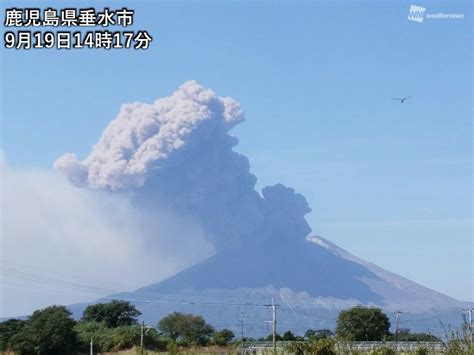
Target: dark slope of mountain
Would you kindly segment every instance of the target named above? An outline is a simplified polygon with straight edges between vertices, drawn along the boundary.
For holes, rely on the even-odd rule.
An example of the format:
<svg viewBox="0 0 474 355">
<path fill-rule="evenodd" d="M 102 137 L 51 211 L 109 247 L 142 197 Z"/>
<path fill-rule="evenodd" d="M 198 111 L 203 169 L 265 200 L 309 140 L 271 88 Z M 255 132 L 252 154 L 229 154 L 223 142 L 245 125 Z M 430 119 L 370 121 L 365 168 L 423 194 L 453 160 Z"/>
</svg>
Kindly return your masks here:
<svg viewBox="0 0 474 355">
<path fill-rule="evenodd" d="M 391 318 L 396 311 L 402 311 L 404 325 L 414 330 L 441 332 L 440 320 L 445 324 L 460 324 L 460 311 L 464 304 L 452 298 L 422 286 L 356 257 L 322 237 L 310 237 L 299 243 L 256 245 L 252 248 L 238 249 L 219 253 L 199 264 L 189 268 L 166 280 L 131 292 L 114 295 L 109 297 L 128 299 L 135 303 L 143 313 L 143 319 L 152 324 L 168 313 L 177 311 L 201 314 L 214 325 L 232 328 L 237 332 L 240 319 L 244 315 L 247 334 L 258 336 L 268 333 L 264 321 L 269 319 L 270 311 L 263 305 L 271 303 L 272 299 L 279 304 L 279 327 L 302 333 L 309 328 L 334 327 L 338 312 L 342 309 L 359 304 L 382 307 Z M 76 305 L 71 307 L 78 316 L 85 305 Z"/>
<path fill-rule="evenodd" d="M 344 300 L 358 300 L 365 303 L 395 303 L 412 305 L 416 302 L 420 302 L 420 307 L 427 308 L 447 302 L 456 302 L 454 299 L 424 287 L 358 258 L 321 237 L 310 237 L 300 242 L 292 242 L 287 245 L 277 244 L 229 251 L 218 254 L 201 263 L 181 272 L 174 276 L 159 283 L 137 290 L 138 293 L 173 293 L 189 290 L 221 289 L 234 290 L 243 288 L 254 289 L 269 287 L 290 289 L 294 292 L 305 292 L 312 298 L 334 298 Z"/>
<path fill-rule="evenodd" d="M 355 262 L 341 258 L 330 251 L 307 241 L 293 241 L 287 245 L 263 245 L 223 252 L 162 282 L 137 290 L 143 292 L 175 293 L 185 289 L 203 290 L 208 289 L 232 289 L 247 288 L 252 289 L 272 286 L 276 288 L 288 288 L 296 292 L 306 292 L 313 297 L 331 297 L 345 299 L 352 298 L 376 301 L 383 300 L 380 296 L 374 292 L 361 280 L 365 278 L 374 279 L 380 279 L 371 271 Z"/>
</svg>

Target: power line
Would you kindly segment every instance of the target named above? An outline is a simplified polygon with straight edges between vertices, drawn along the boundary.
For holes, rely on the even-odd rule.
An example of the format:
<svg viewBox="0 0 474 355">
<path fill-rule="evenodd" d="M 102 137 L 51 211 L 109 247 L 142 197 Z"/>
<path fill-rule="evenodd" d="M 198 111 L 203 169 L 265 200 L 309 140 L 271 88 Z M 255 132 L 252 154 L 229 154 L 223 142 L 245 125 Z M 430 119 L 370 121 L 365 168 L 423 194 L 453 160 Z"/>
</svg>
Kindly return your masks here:
<svg viewBox="0 0 474 355">
<path fill-rule="evenodd" d="M 247 298 L 234 298 L 218 296 L 175 294 L 167 294 L 148 292 L 137 292 L 123 293 L 118 290 L 89 285 L 73 281 L 60 279 L 28 272 L 21 271 L 16 269 L 2 266 L 0 269 L 0 274 L 6 276 L 46 285 L 60 287 L 78 292 L 97 295 L 106 298 L 121 298 L 135 301 L 178 304 L 188 304 L 211 305 L 250 307 L 262 307 L 266 305 L 261 303 L 262 299 L 252 298 L 250 302 Z M 386 309 L 391 309 L 397 306 L 397 311 L 400 309 L 416 309 L 426 301 L 393 302 L 390 305 L 380 301 L 364 301 L 342 302 L 338 304 L 322 304 L 319 302 L 302 304 L 289 301 L 285 301 L 280 292 L 280 297 L 285 302 L 280 302 L 279 306 L 286 307 L 294 313 L 304 311 L 321 309 L 328 310 L 336 310 L 350 307 L 358 305 L 375 306 L 380 306 Z M 452 302 L 443 301 L 436 304 L 437 308 L 443 309 L 454 308 L 460 308 L 460 306 Z M 308 315 L 304 317 L 314 318 Z"/>
</svg>

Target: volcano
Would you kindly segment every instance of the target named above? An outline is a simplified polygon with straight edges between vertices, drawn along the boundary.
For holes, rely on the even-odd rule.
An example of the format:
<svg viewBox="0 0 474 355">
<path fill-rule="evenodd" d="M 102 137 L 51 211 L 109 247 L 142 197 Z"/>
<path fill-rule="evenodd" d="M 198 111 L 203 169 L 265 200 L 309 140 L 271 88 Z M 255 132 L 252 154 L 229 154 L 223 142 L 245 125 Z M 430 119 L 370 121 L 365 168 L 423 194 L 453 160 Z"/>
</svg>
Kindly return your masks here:
<svg viewBox="0 0 474 355">
<path fill-rule="evenodd" d="M 71 153 L 64 154 L 54 164 L 75 186 L 128 196 L 137 213 L 153 217 L 165 211 L 179 220 L 180 216 L 190 216 L 216 250 L 213 256 L 165 280 L 130 293 L 109 296 L 128 299 L 138 306 L 147 322 L 155 323 L 163 316 L 175 310 L 203 314 L 214 326 L 233 328 L 239 321 L 251 335 L 266 333 L 265 322 L 270 314 L 266 306 L 273 301 L 279 304 L 279 326 L 301 332 L 309 328 L 333 327 L 340 309 L 360 304 L 382 307 L 392 314 L 397 311 L 418 315 L 428 314 L 446 320 L 458 311 L 460 303 L 449 297 L 423 287 L 357 258 L 323 238 L 313 236 L 305 217 L 311 210 L 304 196 L 279 183 L 263 188 L 261 192 L 255 189 L 257 178 L 251 172 L 248 158 L 235 151 L 238 139 L 229 132 L 244 120 L 244 114 L 238 103 L 230 97 L 221 97 L 192 80 L 185 83 L 169 97 L 161 98 L 150 104 L 136 103 L 123 105 L 117 117 L 110 122 L 88 156 L 81 160 Z M 160 234 L 151 228 L 140 236 L 152 250 Z M 425 324 L 422 318 L 413 318 L 412 328 Z"/>
<path fill-rule="evenodd" d="M 358 305 L 383 308 L 395 327 L 395 312 L 402 312 L 400 327 L 441 335 L 444 331 L 443 327 L 449 325 L 458 326 L 462 320 L 460 316 L 464 303 L 399 276 L 353 255 L 320 236 L 312 236 L 297 244 L 279 245 L 263 244 L 250 249 L 244 248 L 220 253 L 165 280 L 139 289 L 133 292 L 112 295 L 100 301 L 105 302 L 112 298 L 129 300 L 141 310 L 143 320 L 152 325 L 166 315 L 176 311 L 203 315 L 205 319 L 218 328 L 230 328 L 239 336 L 243 330 L 245 336 L 259 337 L 268 335 L 269 331 L 265 322 L 271 318 L 271 312 L 267 306 L 273 302 L 278 305 L 278 331 L 291 330 L 296 333 L 303 335 L 307 329 L 334 329 L 339 310 Z M 76 305 L 71 307 L 78 316 L 86 305 Z"/>
</svg>

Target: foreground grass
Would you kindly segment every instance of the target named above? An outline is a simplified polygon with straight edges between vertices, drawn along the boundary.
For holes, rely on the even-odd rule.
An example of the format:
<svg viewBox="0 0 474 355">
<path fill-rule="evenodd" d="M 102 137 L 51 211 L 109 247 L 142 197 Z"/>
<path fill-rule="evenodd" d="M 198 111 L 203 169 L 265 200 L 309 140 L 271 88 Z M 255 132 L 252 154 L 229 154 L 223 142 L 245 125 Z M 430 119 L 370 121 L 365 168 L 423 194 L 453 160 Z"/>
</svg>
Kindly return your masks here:
<svg viewBox="0 0 474 355">
<path fill-rule="evenodd" d="M 474 355 L 470 350 L 465 351 L 461 350 L 456 351 L 432 352 L 425 352 L 424 350 L 407 352 L 387 352 L 383 349 L 379 349 L 372 351 L 355 351 L 335 352 L 336 355 L 390 355 L 394 354 L 399 355 L 434 355 L 438 354 L 451 355 Z M 228 355 L 237 355 L 238 353 L 235 348 L 225 348 L 212 347 L 208 348 L 186 349 L 180 349 L 176 352 L 157 352 L 148 350 L 143 352 L 143 355 L 173 355 L 177 354 L 190 355 L 213 355 L 217 354 Z M 139 348 L 135 348 L 129 350 L 113 352 L 103 352 L 97 354 L 104 355 L 142 355 L 142 354 Z M 289 355 L 293 353 L 286 351 L 278 351 L 278 355 Z M 272 350 L 267 350 L 258 354 L 269 355 L 273 354 Z M 319 355 L 319 353 L 306 353 L 309 354 L 314 354 Z M 324 355 L 324 353 L 320 353 L 320 355 Z M 12 353 L 7 355 L 13 355 Z M 87 353 L 82 355 L 88 355 Z"/>
<path fill-rule="evenodd" d="M 190 355 L 211 355 L 220 354 L 231 355 L 238 354 L 234 348 L 230 348 L 206 347 L 207 348 L 193 349 L 180 349 L 176 352 L 159 352 L 147 350 L 143 351 L 143 355 L 171 355 L 177 354 Z M 97 354 L 104 355 L 142 355 L 142 353 L 139 348 L 136 348 L 128 350 L 113 352 L 102 352 Z"/>
</svg>

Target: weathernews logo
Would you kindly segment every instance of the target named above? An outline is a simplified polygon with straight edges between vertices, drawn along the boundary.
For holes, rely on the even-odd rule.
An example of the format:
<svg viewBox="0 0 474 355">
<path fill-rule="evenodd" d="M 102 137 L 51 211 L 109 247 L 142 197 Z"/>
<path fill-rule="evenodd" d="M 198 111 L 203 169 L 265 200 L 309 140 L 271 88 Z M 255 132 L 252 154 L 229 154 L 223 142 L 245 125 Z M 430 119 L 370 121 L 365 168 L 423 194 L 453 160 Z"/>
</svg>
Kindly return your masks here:
<svg viewBox="0 0 474 355">
<path fill-rule="evenodd" d="M 464 19 L 464 13 L 428 13 L 425 15 L 426 8 L 419 6 L 415 5 L 411 5 L 409 10 L 408 19 L 415 22 L 422 23 L 426 19 Z"/>
<path fill-rule="evenodd" d="M 409 10 L 408 19 L 409 20 L 417 22 L 422 23 L 424 19 L 424 13 L 426 10 L 426 8 L 414 5 L 411 5 Z"/>
</svg>

